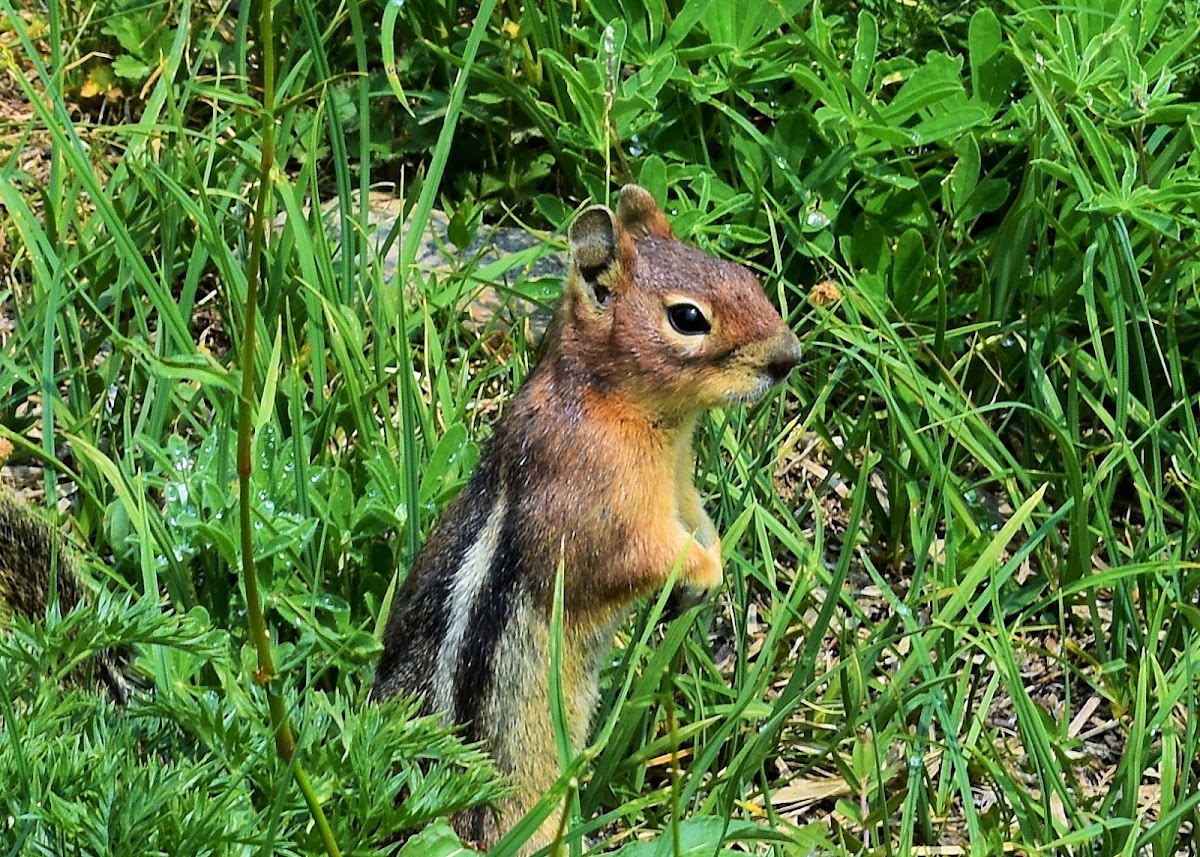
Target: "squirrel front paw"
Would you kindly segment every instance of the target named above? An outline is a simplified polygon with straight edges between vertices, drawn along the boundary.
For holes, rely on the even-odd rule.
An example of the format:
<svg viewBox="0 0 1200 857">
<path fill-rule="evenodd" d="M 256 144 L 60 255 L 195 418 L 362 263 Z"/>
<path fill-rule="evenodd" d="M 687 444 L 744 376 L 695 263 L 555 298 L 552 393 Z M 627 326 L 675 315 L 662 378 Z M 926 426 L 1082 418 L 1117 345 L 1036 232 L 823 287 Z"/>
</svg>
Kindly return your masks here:
<svg viewBox="0 0 1200 857">
<path fill-rule="evenodd" d="M 687 545 L 688 555 L 669 597 L 665 613 L 666 619 L 674 618 L 706 600 L 712 592 L 720 586 L 723 578 L 720 540 L 714 527 L 708 522 L 709 526 L 702 532 L 698 531 L 688 534 Z"/>
<path fill-rule="evenodd" d="M 708 524 L 707 530 L 697 530 L 689 535 L 690 542 L 688 559 L 681 570 L 680 583 L 689 587 L 703 591 L 710 591 L 719 587 L 723 579 L 723 566 L 720 539 L 715 529 L 705 517 Z"/>
<path fill-rule="evenodd" d="M 720 584 L 723 578 L 721 564 L 720 543 L 714 529 L 711 535 L 714 541 L 711 545 L 703 546 L 697 537 L 691 544 L 692 555 L 688 558 L 691 562 L 683 568 L 669 596 L 664 612 L 664 618 L 671 621 L 696 606 L 705 602 Z"/>
</svg>

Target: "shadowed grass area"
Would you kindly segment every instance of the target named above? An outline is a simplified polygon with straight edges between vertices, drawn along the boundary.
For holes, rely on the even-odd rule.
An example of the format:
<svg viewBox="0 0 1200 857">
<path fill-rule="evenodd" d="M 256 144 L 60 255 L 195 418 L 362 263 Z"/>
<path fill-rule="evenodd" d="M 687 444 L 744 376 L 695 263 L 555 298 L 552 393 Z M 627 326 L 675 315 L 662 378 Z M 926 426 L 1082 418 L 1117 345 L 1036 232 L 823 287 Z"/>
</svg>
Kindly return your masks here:
<svg viewBox="0 0 1200 857">
<path fill-rule="evenodd" d="M 261 219 L 253 213 L 264 121 L 255 11 L 175 3 L 13 7 L 0 0 L 0 207 L 0 434 L 91 559 L 97 608 L 37 626 L 18 619 L 0 641 L 0 815 L 4 853 L 309 852 L 319 844 L 287 766 L 275 759 L 237 580 L 235 433 L 250 234 L 265 229 L 255 349 L 253 540 L 283 690 L 299 748 L 344 853 L 391 853 L 431 818 L 498 793 L 485 761 L 403 703 L 385 711 L 363 705 L 388 601 L 428 527 L 469 475 L 494 419 L 536 358 L 525 329 L 470 321 L 483 280 L 546 305 L 557 285 L 522 273 L 540 254 L 557 252 L 572 212 L 635 179 L 661 200 L 680 238 L 755 268 L 805 343 L 805 363 L 788 387 L 751 411 L 716 414 L 699 431 L 697 479 L 723 535 L 729 583 L 715 603 L 668 625 L 650 603 L 618 635 L 592 746 L 541 809 L 569 795 L 568 849 L 666 853 L 911 854 L 933 845 L 971 853 L 1187 854 L 1197 826 L 1198 421 L 1200 4 L 1186 2 L 962 3 L 624 2 L 504 4 L 486 16 L 452 3 L 278 6 L 273 194 Z M 112 644 L 137 646 L 136 669 L 153 691 L 124 710 L 55 681 Z M 427 232 L 435 205 L 458 248 L 498 226 L 537 229 L 545 248 L 466 263 Z M 407 223 L 372 215 L 369 190 L 392 182 Z M 448 833 L 430 827 L 411 853 L 450 853 Z M 533 818 L 495 852 L 510 855 L 537 825 Z"/>
</svg>

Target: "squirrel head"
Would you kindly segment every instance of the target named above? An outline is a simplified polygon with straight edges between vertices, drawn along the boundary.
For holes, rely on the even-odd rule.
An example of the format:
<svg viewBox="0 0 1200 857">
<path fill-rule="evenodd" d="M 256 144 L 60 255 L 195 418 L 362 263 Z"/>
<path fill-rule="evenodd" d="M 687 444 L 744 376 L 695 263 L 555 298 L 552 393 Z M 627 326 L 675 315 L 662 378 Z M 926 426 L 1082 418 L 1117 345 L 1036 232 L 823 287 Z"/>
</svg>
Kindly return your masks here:
<svg viewBox="0 0 1200 857">
<path fill-rule="evenodd" d="M 607 389 L 619 389 L 630 400 L 645 406 L 655 418 L 685 418 L 701 410 L 756 399 L 772 385 L 783 380 L 800 359 L 800 344 L 751 272 L 740 265 L 713 257 L 678 241 L 654 198 L 639 185 L 627 185 L 621 191 L 616 213 L 599 204 L 580 213 L 569 230 L 572 258 L 560 317 L 562 346 L 585 364 L 590 376 Z"/>
</svg>

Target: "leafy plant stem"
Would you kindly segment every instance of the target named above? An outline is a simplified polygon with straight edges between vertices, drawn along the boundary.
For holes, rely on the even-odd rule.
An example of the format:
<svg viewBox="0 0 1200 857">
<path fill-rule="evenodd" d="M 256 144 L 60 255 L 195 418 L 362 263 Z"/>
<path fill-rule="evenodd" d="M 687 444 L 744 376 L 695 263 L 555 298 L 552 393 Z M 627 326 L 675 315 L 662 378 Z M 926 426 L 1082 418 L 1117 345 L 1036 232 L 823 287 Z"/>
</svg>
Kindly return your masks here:
<svg viewBox="0 0 1200 857">
<path fill-rule="evenodd" d="M 244 331 L 240 359 L 242 370 L 242 388 L 238 414 L 238 442 L 237 457 L 242 571 L 246 595 L 249 632 L 257 653 L 258 665 L 253 678 L 266 692 L 277 752 L 281 759 L 292 766 L 293 775 L 304 797 L 327 853 L 333 857 L 339 857 L 341 852 L 303 765 L 295 757 L 296 744 L 285 702 L 277 687 L 272 686 L 276 673 L 269 635 L 266 626 L 255 564 L 251 515 L 252 455 L 252 425 L 255 384 L 255 363 L 258 285 L 261 274 L 269 203 L 273 192 L 271 173 L 274 166 L 275 88 L 275 61 L 272 3 L 266 0 L 261 5 L 258 40 L 262 51 L 262 135 L 259 184 L 252 228 L 248 263 Z"/>
<path fill-rule="evenodd" d="M 680 798 L 681 774 L 679 759 L 679 726 L 674 703 L 674 689 L 672 677 L 679 668 L 681 659 L 677 654 L 675 666 L 663 669 L 663 693 L 671 751 L 670 763 L 671 825 L 672 846 L 675 857 L 680 857 L 683 853 L 680 822 L 681 818 Z"/>
</svg>

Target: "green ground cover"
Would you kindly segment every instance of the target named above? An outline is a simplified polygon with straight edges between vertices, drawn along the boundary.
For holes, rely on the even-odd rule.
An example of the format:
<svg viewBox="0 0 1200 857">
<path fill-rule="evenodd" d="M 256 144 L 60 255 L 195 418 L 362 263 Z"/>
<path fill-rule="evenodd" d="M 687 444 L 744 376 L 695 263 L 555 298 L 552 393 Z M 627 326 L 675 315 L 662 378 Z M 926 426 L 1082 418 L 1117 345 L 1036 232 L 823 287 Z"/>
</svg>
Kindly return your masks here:
<svg viewBox="0 0 1200 857">
<path fill-rule="evenodd" d="M 497 793 L 485 759 L 406 706 L 365 706 L 385 603 L 428 528 L 468 475 L 495 414 L 529 369 L 534 347 L 520 326 L 481 333 L 467 321 L 482 283 L 544 251 L 434 272 L 413 264 L 435 204 L 459 246 L 499 225 L 532 227 L 558 252 L 573 211 L 637 180 L 662 201 L 680 237 L 754 268 L 804 341 L 806 362 L 786 388 L 752 411 L 717 414 L 700 429 L 697 480 L 725 537 L 728 585 L 712 605 L 666 626 L 647 604 L 622 632 L 606 675 L 596 743 L 544 806 L 568 794 L 575 810 L 562 849 L 670 853 L 1194 855 L 1200 775 L 1200 491 L 1200 290 L 1200 2 L 1089 0 L 1075 4 L 750 0 L 336 4 L 305 0 L 276 4 L 269 38 L 260 6 L 118 1 L 14 5 L 0 0 L 0 434 L 68 527 L 102 593 L 94 609 L 37 625 L 18 620 L 0 642 L 0 854 L 313 853 L 326 847 L 293 774 L 301 764 L 343 853 L 392 853 L 433 818 Z M 239 578 L 239 486 L 280 676 L 271 685 L 296 734 L 295 763 L 279 761 Z M 134 645 L 145 692 L 124 709 L 61 680 L 92 653 L 112 644 Z M 373 232 L 367 192 L 387 182 L 404 201 L 408 231 Z M 252 478 L 237 482 L 238 404 L 249 364 Z M 558 283 L 519 276 L 513 293 L 549 305 Z M 448 853 L 455 846 L 436 825 L 409 852 Z M 515 853 L 522 829 L 495 853 Z"/>
</svg>

